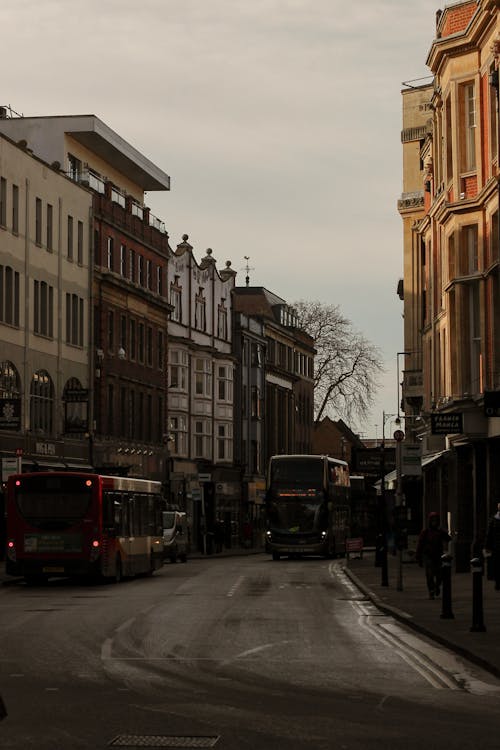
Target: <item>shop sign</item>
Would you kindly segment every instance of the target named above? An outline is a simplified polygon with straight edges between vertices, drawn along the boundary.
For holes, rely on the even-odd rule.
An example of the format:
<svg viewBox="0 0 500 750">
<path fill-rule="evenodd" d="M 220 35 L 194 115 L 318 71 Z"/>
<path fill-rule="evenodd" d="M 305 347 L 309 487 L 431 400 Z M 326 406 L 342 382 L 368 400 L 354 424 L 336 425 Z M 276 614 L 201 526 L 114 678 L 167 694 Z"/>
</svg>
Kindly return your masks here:
<svg viewBox="0 0 500 750">
<path fill-rule="evenodd" d="M 459 412 L 455 413 L 445 413 L 431 414 L 431 433 L 434 435 L 463 434 L 463 414 Z"/>
</svg>

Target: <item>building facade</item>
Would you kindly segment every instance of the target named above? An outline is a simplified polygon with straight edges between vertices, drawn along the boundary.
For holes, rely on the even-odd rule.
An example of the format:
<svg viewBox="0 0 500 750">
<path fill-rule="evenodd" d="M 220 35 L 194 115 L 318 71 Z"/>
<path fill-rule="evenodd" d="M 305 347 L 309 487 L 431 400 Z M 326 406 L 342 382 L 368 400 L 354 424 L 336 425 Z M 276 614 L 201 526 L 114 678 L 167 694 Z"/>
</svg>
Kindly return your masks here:
<svg viewBox="0 0 500 750">
<path fill-rule="evenodd" d="M 62 251 L 70 267 L 81 268 L 81 244 L 86 240 L 93 250 L 85 254 L 86 294 L 71 312 L 75 337 L 79 330 L 78 305 L 88 313 L 83 323 L 90 324 L 90 332 L 81 345 L 92 374 L 88 388 L 88 425 L 80 434 L 86 442 L 88 463 L 103 473 L 119 473 L 165 480 L 168 470 L 168 456 L 164 436 L 167 431 L 166 375 L 167 371 L 167 334 L 170 309 L 167 297 L 168 236 L 163 225 L 144 204 L 145 190 L 169 190 L 170 178 L 93 114 L 56 117 L 11 117 L 4 111 L 0 131 L 26 144 L 36 154 L 52 165 L 52 170 L 71 182 L 75 193 L 92 199 L 92 211 L 86 216 L 86 232 L 82 232 L 80 218 L 70 215 L 63 218 Z M 41 201 L 43 239 L 44 202 L 50 200 L 43 195 Z M 60 450 L 56 447 L 55 455 L 60 457 Z"/>
<path fill-rule="evenodd" d="M 404 413 L 413 418 L 413 435 L 421 439 L 423 447 L 423 513 L 437 509 L 455 532 L 454 546 L 457 569 L 467 569 L 470 557 L 482 547 L 487 519 L 500 492 L 498 461 L 500 426 L 496 410 L 489 405 L 499 391 L 500 328 L 498 186 L 498 74 L 499 4 L 496 0 L 470 1 L 447 6 L 437 17 L 436 32 L 427 60 L 434 82 L 417 92 L 403 92 L 403 101 L 417 102 L 425 122 L 412 124 L 421 129 L 411 157 L 403 162 L 404 182 L 421 171 L 423 195 L 413 213 L 404 198 L 399 206 L 404 222 L 405 277 L 404 282 L 405 350 L 417 352 L 406 356 L 403 384 Z"/>
<path fill-rule="evenodd" d="M 264 458 L 265 466 L 272 454 L 311 453 L 313 421 L 313 408 L 314 340 L 307 334 L 298 328 L 296 312 L 281 298 L 264 288 L 247 286 L 234 288 L 234 308 L 236 313 L 243 313 L 261 322 L 266 343 L 265 362 L 265 413 Z"/>
<path fill-rule="evenodd" d="M 92 372 L 88 354 L 91 337 L 91 311 L 89 303 L 91 283 L 91 257 L 90 252 L 92 193 L 78 186 L 54 167 L 34 155 L 25 141 L 18 143 L 0 134 L 0 334 L 1 346 L 0 367 L 0 453 L 4 463 L 17 460 L 17 468 L 24 470 L 73 466 L 88 467 L 88 443 L 85 436 L 89 428 L 89 395 L 92 389 Z"/>
<path fill-rule="evenodd" d="M 186 234 L 169 259 L 168 292 L 172 311 L 169 326 L 169 375 L 168 388 L 170 479 L 169 491 L 171 502 L 186 510 L 192 519 L 194 541 L 202 551 L 210 548 L 216 522 L 224 522 L 226 546 L 238 543 L 240 527 L 241 487 L 240 471 L 234 466 L 234 384 L 235 362 L 232 344 L 232 294 L 236 275 L 228 261 L 224 269 L 218 272 L 211 248 L 198 263 Z"/>
</svg>

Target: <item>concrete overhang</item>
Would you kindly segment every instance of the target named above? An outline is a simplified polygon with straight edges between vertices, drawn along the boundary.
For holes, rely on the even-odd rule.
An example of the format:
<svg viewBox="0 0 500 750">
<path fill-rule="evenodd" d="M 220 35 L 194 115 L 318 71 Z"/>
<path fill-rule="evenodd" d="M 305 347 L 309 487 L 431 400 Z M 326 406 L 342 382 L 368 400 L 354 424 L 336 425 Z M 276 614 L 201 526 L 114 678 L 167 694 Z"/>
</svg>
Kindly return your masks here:
<svg viewBox="0 0 500 750">
<path fill-rule="evenodd" d="M 136 183 L 144 190 L 157 191 L 170 189 L 170 177 L 111 129 L 97 117 L 93 115 L 63 118 L 65 122 L 64 127 L 65 133 L 106 161 L 113 167 Z"/>
</svg>

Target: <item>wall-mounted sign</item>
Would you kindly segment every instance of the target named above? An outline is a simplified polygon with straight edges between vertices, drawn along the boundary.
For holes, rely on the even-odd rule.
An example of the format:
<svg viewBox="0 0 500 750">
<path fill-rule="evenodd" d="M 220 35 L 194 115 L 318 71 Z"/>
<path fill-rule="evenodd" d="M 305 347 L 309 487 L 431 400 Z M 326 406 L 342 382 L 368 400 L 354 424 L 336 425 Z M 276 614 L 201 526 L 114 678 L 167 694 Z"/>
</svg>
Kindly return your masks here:
<svg viewBox="0 0 500 750">
<path fill-rule="evenodd" d="M 21 398 L 8 398 L 0 400 L 0 430 L 21 430 Z"/>
<path fill-rule="evenodd" d="M 463 432 L 463 413 L 438 413 L 436 414 L 431 414 L 431 433 L 435 435 L 462 434 Z"/>
</svg>

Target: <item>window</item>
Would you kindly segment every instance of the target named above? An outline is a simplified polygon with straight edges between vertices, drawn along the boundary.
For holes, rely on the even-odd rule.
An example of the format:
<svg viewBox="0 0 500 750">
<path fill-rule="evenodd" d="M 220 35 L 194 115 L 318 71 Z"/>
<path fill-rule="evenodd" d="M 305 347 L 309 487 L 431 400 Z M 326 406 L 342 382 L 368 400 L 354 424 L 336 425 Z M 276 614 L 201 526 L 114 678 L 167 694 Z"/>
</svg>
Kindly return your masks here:
<svg viewBox="0 0 500 750">
<path fill-rule="evenodd" d="M 173 442 L 170 445 L 170 452 L 177 455 L 187 455 L 188 444 L 187 421 L 185 415 L 171 415 L 170 420 L 170 432 L 173 438 Z"/>
<path fill-rule="evenodd" d="M 176 322 L 182 322 L 182 289 L 178 282 L 179 278 L 177 275 L 174 280 L 170 286 L 170 304 L 173 308 L 171 315 L 171 319 Z"/>
<path fill-rule="evenodd" d="M 136 278 L 136 269 L 135 265 L 136 263 L 135 252 L 133 249 L 129 249 L 129 278 L 131 282 L 135 282 Z"/>
<path fill-rule="evenodd" d="M 211 361 L 203 358 L 195 358 L 195 395 L 199 396 L 210 397 L 211 395 Z"/>
<path fill-rule="evenodd" d="M 41 432 L 48 435 L 52 434 L 53 430 L 53 407 L 54 391 L 52 381 L 48 373 L 44 370 L 39 370 L 33 374 L 30 387 L 30 428 L 34 433 Z"/>
<path fill-rule="evenodd" d="M 156 290 L 159 295 L 163 295 L 163 270 L 162 268 L 159 264 L 156 269 L 156 284 L 157 288 Z"/>
<path fill-rule="evenodd" d="M 468 83 L 460 86 L 460 98 L 459 102 L 460 110 L 460 156 L 461 170 L 466 172 L 475 170 L 476 166 L 476 109 L 475 88 L 473 83 Z"/>
<path fill-rule="evenodd" d="M 451 111 L 451 98 L 449 95 L 446 100 L 445 109 L 446 147 L 446 178 L 449 183 L 452 180 L 453 174 L 453 133 Z"/>
<path fill-rule="evenodd" d="M 129 323 L 129 357 L 132 361 L 136 359 L 136 320 L 131 319 Z"/>
<path fill-rule="evenodd" d="M 20 301 L 20 278 L 19 273 L 14 271 L 10 266 L 6 266 L 0 265 L 0 322 L 19 327 Z"/>
<path fill-rule="evenodd" d="M 460 268 L 459 272 L 461 276 L 469 275 L 478 271 L 478 225 L 467 225 L 461 227 L 460 234 Z"/>
<path fill-rule="evenodd" d="M 157 347 L 158 369 L 162 371 L 164 370 L 165 350 L 165 339 L 164 332 L 158 329 Z"/>
<path fill-rule="evenodd" d="M 107 343 L 108 351 L 111 352 L 114 350 L 114 312 L 110 310 L 107 317 L 108 322 L 107 329 Z"/>
<path fill-rule="evenodd" d="M 107 427 L 106 431 L 108 435 L 113 435 L 115 427 L 114 410 L 114 386 L 111 384 L 108 385 L 107 404 Z"/>
<path fill-rule="evenodd" d="M 18 398 L 20 395 L 20 380 L 19 375 L 15 366 L 11 361 L 0 362 L 0 400 Z"/>
<path fill-rule="evenodd" d="M 140 363 L 144 363 L 145 334 L 145 327 L 143 323 L 138 323 L 138 360 Z"/>
<path fill-rule="evenodd" d="M 84 342 L 83 338 L 84 324 L 84 300 L 76 295 L 67 293 L 66 296 L 66 343 L 75 346 L 83 347 Z"/>
<path fill-rule="evenodd" d="M 495 88 L 491 85 L 488 90 L 489 94 L 489 114 L 490 124 L 489 131 L 491 143 L 490 146 L 490 156 L 492 161 L 498 158 L 498 122 L 497 99 Z M 490 69 L 490 75 L 495 72 L 495 66 L 493 63 Z"/>
<path fill-rule="evenodd" d="M 228 319 L 227 310 L 225 306 L 225 300 L 222 300 L 218 308 L 218 337 L 222 339 L 227 340 L 228 336 Z"/>
<path fill-rule="evenodd" d="M 233 399 L 233 372 L 232 367 L 228 365 L 229 366 L 218 366 L 217 371 L 218 375 L 217 380 L 217 389 L 219 401 L 223 401 L 232 403 Z"/>
<path fill-rule="evenodd" d="M 193 452 L 195 458 L 210 458 L 211 426 L 211 422 L 208 420 L 201 419 L 199 420 L 195 420 L 193 434 Z"/>
<path fill-rule="evenodd" d="M 228 461 L 232 459 L 232 425 L 229 423 L 218 423 L 216 426 L 216 456 L 217 460 L 223 460 Z"/>
<path fill-rule="evenodd" d="M 251 417 L 254 419 L 260 419 L 262 415 L 261 414 L 261 398 L 260 389 L 256 386 L 252 386 L 251 391 Z"/>
<path fill-rule="evenodd" d="M 144 286 L 145 280 L 145 274 L 144 270 L 145 266 L 144 258 L 141 254 L 138 257 L 138 283 L 140 286 Z"/>
<path fill-rule="evenodd" d="M 12 230 L 14 234 L 18 234 L 19 230 L 19 189 L 17 185 L 12 185 Z M 0 210 L 1 213 L 1 207 Z"/>
<path fill-rule="evenodd" d="M 79 265 L 83 265 L 83 253 L 84 231 L 83 222 L 78 221 L 77 228 L 77 262 Z"/>
<path fill-rule="evenodd" d="M 121 243 L 120 248 L 120 275 L 125 278 L 127 274 L 126 262 L 127 260 L 127 250 L 125 245 Z"/>
<path fill-rule="evenodd" d="M 169 367 L 169 384 L 170 388 L 180 390 L 186 392 L 188 387 L 188 372 L 189 356 L 187 351 L 181 350 L 170 350 L 169 355 L 170 360 Z"/>
<path fill-rule="evenodd" d="M 107 257 L 106 264 L 108 269 L 112 271 L 114 270 L 114 241 L 112 237 L 107 237 Z"/>
<path fill-rule="evenodd" d="M 148 259 L 146 262 L 146 285 L 149 290 L 152 290 L 152 275 L 153 271 L 152 266 L 152 262 Z"/>
<path fill-rule="evenodd" d="M 72 154 L 68 153 L 68 175 L 73 181 L 79 182 L 82 171 L 82 162 Z"/>
<path fill-rule="evenodd" d="M 206 331 L 206 302 L 204 296 L 203 288 L 200 287 L 198 295 L 196 295 L 195 300 L 195 328 L 202 331 Z"/>
<path fill-rule="evenodd" d="M 73 261 L 73 217 L 68 215 L 67 224 L 67 256 L 68 260 Z"/>
<path fill-rule="evenodd" d="M 53 207 L 51 204 L 47 204 L 46 211 L 46 242 L 47 250 L 53 251 Z"/>
<path fill-rule="evenodd" d="M 125 315 L 120 315 L 120 346 L 126 353 L 127 349 L 127 319 Z"/>
<path fill-rule="evenodd" d="M 44 282 L 34 280 L 34 306 L 33 310 L 34 320 L 34 332 L 40 335 L 48 337 L 53 337 L 53 287 Z"/>
<path fill-rule="evenodd" d="M 36 198 L 35 205 L 35 241 L 37 245 L 41 245 L 42 239 L 42 202 L 40 198 Z"/>
<path fill-rule="evenodd" d="M 153 363 L 153 328 L 148 325 L 146 332 L 146 362 L 147 366 L 152 367 Z"/>
<path fill-rule="evenodd" d="M 6 218 L 7 216 L 7 183 L 6 179 L 2 177 L 0 180 L 0 225 L 5 227 L 7 222 Z"/>
</svg>

